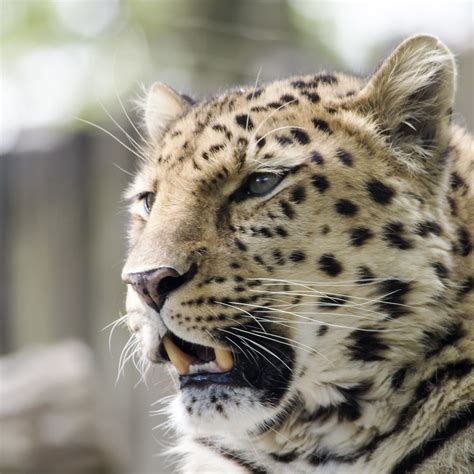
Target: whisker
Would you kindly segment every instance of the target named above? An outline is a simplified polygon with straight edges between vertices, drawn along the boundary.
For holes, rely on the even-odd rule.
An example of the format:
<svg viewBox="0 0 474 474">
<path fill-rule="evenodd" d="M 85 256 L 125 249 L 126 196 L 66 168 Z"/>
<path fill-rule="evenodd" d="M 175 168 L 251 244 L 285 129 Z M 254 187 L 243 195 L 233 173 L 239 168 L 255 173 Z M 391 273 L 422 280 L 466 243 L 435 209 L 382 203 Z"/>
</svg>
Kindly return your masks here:
<svg viewBox="0 0 474 474">
<path fill-rule="evenodd" d="M 255 345 L 261 349 L 262 349 L 278 360 L 289 369 L 292 374 L 293 370 L 280 358 L 270 350 L 264 346 L 261 345 L 251 339 L 245 337 L 241 335 L 236 334 L 230 331 L 226 330 L 222 328 L 218 328 L 219 331 L 225 332 L 231 335 L 245 340 Z M 266 359 L 268 362 L 272 364 L 274 368 L 278 370 L 278 368 L 267 359 Z M 262 353 L 258 352 L 262 357 L 266 358 Z"/>
<path fill-rule="evenodd" d="M 216 301 L 216 303 L 221 305 L 229 307 L 245 313 L 246 314 L 257 322 L 263 331 L 265 331 L 265 329 L 257 320 L 252 314 L 245 310 L 241 308 L 235 306 L 231 304 L 224 303 L 222 302 Z"/>
<path fill-rule="evenodd" d="M 279 111 L 297 100 L 298 99 L 294 99 L 292 100 L 287 102 L 283 104 L 274 110 L 269 114 L 261 121 L 252 135 L 251 139 L 251 143 L 253 140 L 257 135 L 258 132 L 265 123 L 274 115 Z"/>
<path fill-rule="evenodd" d="M 374 332 L 374 330 L 365 329 L 352 327 L 348 326 L 329 323 L 304 316 L 294 312 L 282 310 L 274 310 L 274 312 L 290 315 L 309 321 L 316 322 L 320 323 L 322 325 L 326 325 L 330 326 L 344 329 L 359 330 L 365 330 L 369 332 Z M 268 310 L 272 310 L 272 307 L 264 306 L 259 306 L 260 308 Z M 332 315 L 341 316 L 345 316 L 345 313 L 331 313 Z M 329 315 L 326 313 L 319 313 L 321 315 Z M 380 332 L 383 330 L 379 330 L 376 332 Z"/>
<path fill-rule="evenodd" d="M 260 331 L 253 330 L 251 333 L 256 334 L 261 338 L 273 341 L 274 342 L 298 349 L 302 349 L 311 354 L 316 354 L 322 357 L 328 362 L 332 364 L 332 362 L 323 355 L 316 350 L 300 342 L 286 337 L 273 334 L 269 335 L 268 333 L 263 333 Z M 244 332 L 249 332 L 244 330 L 237 328 L 233 329 Z M 283 339 L 290 342 L 285 342 L 276 340 L 277 339 Z"/>
<path fill-rule="evenodd" d="M 106 134 L 112 138 L 120 144 L 126 149 L 137 157 L 141 160 L 145 158 L 128 146 L 122 141 L 118 138 L 112 133 L 103 127 L 100 126 L 94 123 L 79 117 L 74 117 L 74 119 L 79 121 L 85 124 L 92 126 Z"/>
<path fill-rule="evenodd" d="M 306 128 L 305 127 L 297 126 L 293 126 L 289 125 L 291 126 L 286 126 L 278 127 L 266 133 L 255 142 L 255 145 L 258 145 L 259 142 L 264 139 L 271 134 L 281 130 L 288 129 L 297 129 L 306 130 Z"/>
<path fill-rule="evenodd" d="M 105 106 L 101 100 L 97 96 L 96 99 L 102 109 L 105 113 L 110 119 L 119 129 L 125 136 L 129 141 L 131 145 L 135 147 L 136 151 L 143 153 L 143 159 L 147 156 L 146 150 L 126 131 L 114 117 Z"/>
<path fill-rule="evenodd" d="M 113 72 L 113 81 L 112 81 L 114 89 L 115 94 L 118 101 L 125 116 L 132 127 L 140 138 L 144 143 L 147 143 L 147 141 L 136 126 L 134 124 L 126 110 L 118 92 L 116 81 L 115 70 L 116 72 L 116 55 L 114 55 Z"/>
<path fill-rule="evenodd" d="M 250 117 L 250 110 L 252 103 L 254 99 L 254 95 L 257 88 L 258 83 L 259 79 L 262 69 L 262 67 L 260 67 L 258 72 L 257 75 L 256 79 L 252 92 L 251 98 L 249 102 L 249 110 L 247 114 L 246 125 L 245 129 L 246 133 L 248 132 L 248 128 Z"/>
</svg>

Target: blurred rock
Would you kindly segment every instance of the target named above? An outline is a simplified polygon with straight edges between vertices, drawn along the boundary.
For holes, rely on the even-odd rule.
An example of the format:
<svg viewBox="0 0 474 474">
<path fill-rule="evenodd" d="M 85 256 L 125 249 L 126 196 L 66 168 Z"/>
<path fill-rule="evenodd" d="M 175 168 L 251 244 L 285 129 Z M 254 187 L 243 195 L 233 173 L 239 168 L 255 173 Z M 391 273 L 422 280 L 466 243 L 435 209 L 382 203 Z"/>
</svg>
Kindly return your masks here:
<svg viewBox="0 0 474 474">
<path fill-rule="evenodd" d="M 123 464 L 121 457 L 123 450 L 124 436 L 114 427 L 113 418 L 107 408 L 107 397 L 100 385 L 100 379 L 91 350 L 82 342 L 71 340 L 59 344 L 30 349 L 0 358 L 0 473 L 94 473 L 117 472 Z"/>
</svg>

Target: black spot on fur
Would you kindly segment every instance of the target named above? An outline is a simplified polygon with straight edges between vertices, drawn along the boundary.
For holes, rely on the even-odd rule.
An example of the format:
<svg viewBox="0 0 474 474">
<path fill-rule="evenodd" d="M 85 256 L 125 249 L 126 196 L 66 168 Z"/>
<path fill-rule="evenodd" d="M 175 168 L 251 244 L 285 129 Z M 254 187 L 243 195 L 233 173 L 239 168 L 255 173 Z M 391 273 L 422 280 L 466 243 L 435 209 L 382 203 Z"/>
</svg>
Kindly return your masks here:
<svg viewBox="0 0 474 474">
<path fill-rule="evenodd" d="M 280 101 L 281 101 L 284 103 L 288 102 L 297 103 L 297 100 L 293 95 L 289 94 L 285 94 L 280 97 Z M 293 102 L 294 101 L 296 102 Z"/>
<path fill-rule="evenodd" d="M 278 135 L 277 137 L 276 135 L 276 139 L 280 145 L 285 146 L 287 146 L 293 144 L 293 141 L 288 137 L 282 135 Z"/>
<path fill-rule="evenodd" d="M 334 310 L 343 305 L 347 303 L 347 298 L 341 296 L 329 295 L 325 295 L 321 297 L 320 297 L 318 302 L 318 306 L 322 308 L 325 308 L 329 310 Z"/>
<path fill-rule="evenodd" d="M 465 257 L 469 255 L 471 253 L 472 249 L 472 244 L 469 232 L 466 228 L 462 227 L 460 227 L 457 232 L 458 238 L 459 248 L 460 246 L 459 252 L 461 256 Z"/>
<path fill-rule="evenodd" d="M 322 165 L 324 164 L 324 160 L 320 153 L 316 151 L 314 151 L 311 155 L 311 161 L 317 164 L 318 165 Z"/>
<path fill-rule="evenodd" d="M 271 458 L 277 462 L 284 463 L 289 463 L 297 459 L 298 455 L 297 451 L 295 450 L 289 452 L 281 454 L 279 453 L 270 453 Z"/>
<path fill-rule="evenodd" d="M 282 252 L 278 249 L 274 249 L 272 253 L 273 257 L 274 257 L 275 261 L 278 265 L 284 265 L 286 262 L 285 258 L 283 256 Z"/>
<path fill-rule="evenodd" d="M 304 81 L 300 80 L 294 80 L 296 81 L 292 81 L 291 84 L 292 86 L 298 89 L 304 89 L 306 87 L 306 83 Z"/>
<path fill-rule="evenodd" d="M 211 154 L 215 153 L 225 148 L 225 145 L 223 144 L 217 144 L 219 145 L 214 145 L 210 147 L 209 152 Z"/>
<path fill-rule="evenodd" d="M 466 185 L 466 184 L 462 178 L 460 177 L 458 173 L 454 172 L 453 172 L 450 177 L 450 185 L 453 190 L 455 190 L 461 187 L 467 186 Z"/>
<path fill-rule="evenodd" d="M 280 206 L 284 215 L 290 219 L 293 219 L 295 215 L 295 213 L 292 207 L 288 202 L 284 201 L 280 201 Z"/>
<path fill-rule="evenodd" d="M 318 449 L 307 457 L 307 461 L 313 466 L 317 466 L 326 464 L 332 462 L 337 463 L 335 464 L 342 463 L 350 463 L 355 459 L 355 455 L 340 455 L 335 453 L 325 452 L 319 449 Z"/>
<path fill-rule="evenodd" d="M 251 130 L 255 127 L 249 115 L 245 114 L 240 114 L 235 116 L 235 120 L 237 124 L 238 125 L 245 130 Z"/>
<path fill-rule="evenodd" d="M 471 277 L 468 277 L 462 281 L 458 290 L 458 296 L 462 297 L 469 293 L 469 292 L 474 291 L 474 277 L 470 276 Z"/>
<path fill-rule="evenodd" d="M 315 188 L 321 193 L 325 192 L 329 187 L 330 185 L 328 180 L 326 176 L 319 174 L 314 174 L 311 178 L 312 183 Z"/>
<path fill-rule="evenodd" d="M 394 196 L 395 192 L 392 188 L 378 180 L 373 180 L 367 183 L 367 188 L 370 195 L 373 200 L 378 203 L 384 205 L 389 204 Z"/>
<path fill-rule="evenodd" d="M 266 227 L 261 227 L 258 232 L 263 236 L 267 238 L 269 238 L 273 237 L 273 234 L 270 229 Z"/>
<path fill-rule="evenodd" d="M 336 203 L 335 207 L 337 212 L 342 215 L 349 216 L 353 216 L 357 213 L 358 209 L 358 206 L 351 201 L 346 199 L 339 199 Z"/>
<path fill-rule="evenodd" d="M 318 328 L 317 332 L 317 336 L 319 336 L 320 337 L 325 335 L 328 331 L 329 327 L 326 325 L 322 325 Z"/>
<path fill-rule="evenodd" d="M 280 108 L 283 104 L 279 102 L 271 102 L 267 104 L 268 105 L 266 106 L 271 108 L 276 109 Z"/>
<path fill-rule="evenodd" d="M 458 379 L 462 378 L 471 372 L 473 365 L 472 361 L 468 359 L 464 359 L 460 361 L 451 363 L 436 369 L 431 377 L 420 382 L 415 392 L 415 400 L 418 401 L 425 399 L 431 394 L 433 390 L 445 384 L 446 380 L 451 379 Z"/>
<path fill-rule="evenodd" d="M 305 260 L 306 258 L 306 256 L 304 252 L 300 250 L 294 250 L 290 255 L 290 260 L 294 262 L 300 262 Z"/>
<path fill-rule="evenodd" d="M 450 206 L 451 213 L 453 216 L 457 216 L 458 209 L 457 208 L 457 203 L 455 199 L 450 196 L 447 197 L 449 208 Z"/>
<path fill-rule="evenodd" d="M 417 224 L 415 229 L 415 233 L 421 237 L 425 237 L 429 235 L 430 233 L 440 237 L 441 233 L 441 228 L 437 222 L 433 221 L 424 221 Z"/>
<path fill-rule="evenodd" d="M 356 360 L 368 362 L 384 360 L 383 352 L 388 349 L 388 345 L 380 339 L 380 335 L 376 333 L 367 331 L 355 330 L 349 336 L 350 345 L 348 347 L 350 356 L 354 360 Z"/>
<path fill-rule="evenodd" d="M 383 281 L 378 284 L 378 289 L 382 296 L 377 304 L 380 309 L 387 313 L 392 319 L 407 314 L 409 311 L 405 305 L 406 303 L 404 298 L 409 292 L 411 288 L 409 283 L 396 278 L 392 278 Z"/>
<path fill-rule="evenodd" d="M 313 124 L 316 129 L 326 133 L 331 134 L 332 132 L 327 122 L 321 119 L 317 118 L 313 118 L 312 121 Z"/>
<path fill-rule="evenodd" d="M 300 204 L 305 201 L 306 197 L 306 191 L 304 187 L 302 186 L 297 186 L 291 191 L 291 195 L 290 200 L 296 204 Z"/>
<path fill-rule="evenodd" d="M 351 154 L 345 150 L 343 149 L 338 149 L 336 153 L 336 155 L 343 165 L 350 167 L 354 166 L 353 165 L 353 159 Z"/>
<path fill-rule="evenodd" d="M 344 397 L 345 401 L 336 406 L 336 411 L 339 421 L 354 421 L 361 416 L 360 400 L 361 396 L 367 392 L 371 388 L 372 384 L 369 382 L 362 382 L 348 388 L 338 387 L 336 388 Z"/>
<path fill-rule="evenodd" d="M 400 389 L 404 382 L 406 375 L 407 371 L 407 367 L 403 367 L 399 369 L 393 374 L 393 375 L 390 382 L 391 387 L 395 390 L 396 390 Z"/>
<path fill-rule="evenodd" d="M 299 144 L 303 145 L 307 145 L 310 141 L 309 135 L 304 131 L 303 130 L 294 128 L 295 129 L 291 129 L 291 133 L 294 138 Z"/>
<path fill-rule="evenodd" d="M 350 234 L 351 244 L 354 246 L 361 246 L 369 239 L 373 236 L 373 234 L 370 230 L 370 229 L 363 227 L 360 227 L 350 230 Z"/>
<path fill-rule="evenodd" d="M 234 241 L 238 249 L 242 251 L 247 251 L 247 246 L 239 239 L 235 239 Z"/>
<path fill-rule="evenodd" d="M 288 235 L 287 231 L 281 226 L 277 226 L 274 230 L 276 234 L 280 236 L 281 237 L 287 237 Z"/>
<path fill-rule="evenodd" d="M 429 349 L 425 354 L 427 358 L 433 357 L 443 351 L 446 347 L 454 345 L 459 340 L 464 337 L 465 333 L 460 322 L 455 322 L 440 333 L 439 331 L 425 331 L 423 335 L 422 344 Z"/>
<path fill-rule="evenodd" d="M 302 94 L 306 97 L 307 97 L 310 102 L 314 104 L 314 103 L 318 103 L 320 100 L 320 96 L 316 93 L 315 92 L 303 91 Z"/>
<path fill-rule="evenodd" d="M 436 262 L 432 264 L 432 265 L 438 277 L 443 280 L 447 278 L 449 275 L 449 271 L 447 267 L 441 262 Z"/>
<path fill-rule="evenodd" d="M 248 100 L 252 100 L 259 97 L 263 92 L 263 89 L 259 88 L 261 89 L 256 89 L 247 95 L 246 98 Z"/>
<path fill-rule="evenodd" d="M 321 74 L 323 75 L 318 75 L 317 78 L 318 81 L 324 84 L 328 84 L 330 85 L 337 84 L 338 80 L 337 79 L 334 75 L 330 74 Z"/>
<path fill-rule="evenodd" d="M 413 246 L 412 242 L 403 236 L 404 230 L 404 225 L 400 222 L 393 222 L 386 224 L 383 228 L 383 236 L 382 238 L 388 242 L 390 246 L 403 250 L 411 249 Z"/>
<path fill-rule="evenodd" d="M 321 270 L 330 276 L 336 276 L 341 273 L 343 269 L 341 264 L 338 261 L 333 254 L 325 254 L 320 257 L 319 262 L 319 266 Z"/>
</svg>

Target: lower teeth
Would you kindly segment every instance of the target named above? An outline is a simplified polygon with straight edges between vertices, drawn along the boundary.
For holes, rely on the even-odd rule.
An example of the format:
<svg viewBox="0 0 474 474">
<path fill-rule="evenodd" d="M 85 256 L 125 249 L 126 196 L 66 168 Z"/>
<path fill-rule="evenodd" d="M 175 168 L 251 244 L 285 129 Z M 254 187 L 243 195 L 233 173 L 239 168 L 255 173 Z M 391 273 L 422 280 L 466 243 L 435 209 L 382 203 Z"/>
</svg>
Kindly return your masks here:
<svg viewBox="0 0 474 474">
<path fill-rule="evenodd" d="M 219 367 L 215 361 L 205 363 L 201 364 L 194 364 L 190 365 L 189 369 L 188 374 L 209 373 L 219 373 L 223 372 L 221 368 Z"/>
</svg>

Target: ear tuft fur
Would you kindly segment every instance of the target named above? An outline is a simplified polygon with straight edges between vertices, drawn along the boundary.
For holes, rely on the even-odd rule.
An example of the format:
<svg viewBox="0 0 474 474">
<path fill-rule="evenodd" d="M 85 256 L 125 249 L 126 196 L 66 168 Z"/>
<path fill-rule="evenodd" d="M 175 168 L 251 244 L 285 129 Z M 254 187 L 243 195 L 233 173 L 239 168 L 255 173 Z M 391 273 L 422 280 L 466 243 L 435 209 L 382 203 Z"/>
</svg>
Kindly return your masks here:
<svg viewBox="0 0 474 474">
<path fill-rule="evenodd" d="M 414 171 L 433 171 L 426 168 L 428 163 L 434 164 L 447 147 L 450 112 L 454 101 L 456 69 L 453 55 L 443 43 L 433 36 L 419 35 L 407 39 L 395 50 L 370 79 L 363 92 L 359 104 L 364 113 L 374 116 L 383 133 L 387 135 L 390 143 L 400 161 Z"/>
<path fill-rule="evenodd" d="M 192 100 L 186 96 L 181 95 L 173 89 L 165 84 L 160 82 L 155 82 L 149 90 L 146 100 L 144 111 L 145 124 L 148 132 L 149 137 L 153 140 L 158 140 L 161 136 L 164 130 L 174 121 L 186 112 L 192 103 Z"/>
</svg>

